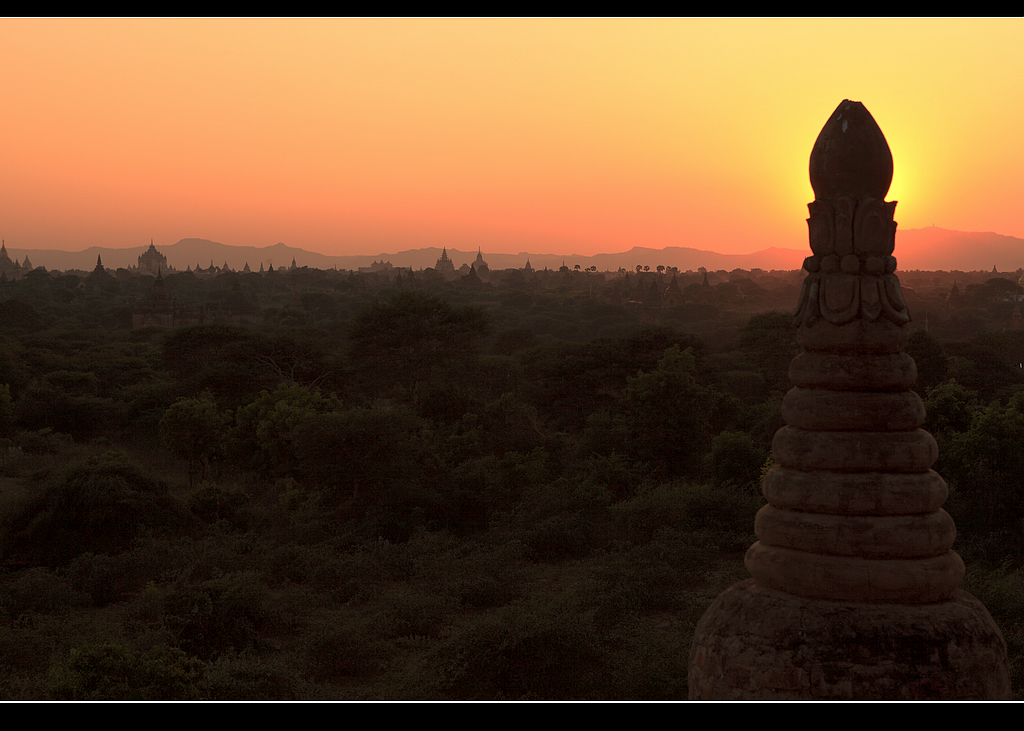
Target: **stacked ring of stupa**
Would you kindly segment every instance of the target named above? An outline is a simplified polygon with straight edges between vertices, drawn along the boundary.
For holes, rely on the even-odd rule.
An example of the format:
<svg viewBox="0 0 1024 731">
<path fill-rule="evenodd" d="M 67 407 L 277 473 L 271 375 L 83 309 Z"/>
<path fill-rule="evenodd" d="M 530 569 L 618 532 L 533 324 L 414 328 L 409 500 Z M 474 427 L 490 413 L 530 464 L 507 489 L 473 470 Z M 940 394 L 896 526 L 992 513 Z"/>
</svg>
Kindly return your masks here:
<svg viewBox="0 0 1024 731">
<path fill-rule="evenodd" d="M 756 543 L 747 551 L 745 564 L 752 577 L 721 594 L 697 626 L 690 658 L 690 698 L 701 699 L 1002 699 L 1010 697 L 1005 642 L 983 604 L 959 589 L 965 564 L 952 549 L 957 530 L 943 508 L 948 486 L 931 467 L 939 455 L 933 437 L 920 428 L 926 414 L 922 401 L 911 389 L 917 377 L 913 359 L 901 351 L 908 337 L 910 318 L 896 273 L 894 203 L 885 201 L 893 173 L 893 159 L 884 135 L 863 104 L 844 99 L 820 132 L 810 157 L 810 177 L 815 196 L 808 221 L 811 252 L 796 316 L 797 338 L 804 351 L 792 361 L 789 373 L 793 386 L 781 405 L 785 424 L 772 441 L 775 466 L 763 480 L 764 505 L 755 518 Z"/>
</svg>

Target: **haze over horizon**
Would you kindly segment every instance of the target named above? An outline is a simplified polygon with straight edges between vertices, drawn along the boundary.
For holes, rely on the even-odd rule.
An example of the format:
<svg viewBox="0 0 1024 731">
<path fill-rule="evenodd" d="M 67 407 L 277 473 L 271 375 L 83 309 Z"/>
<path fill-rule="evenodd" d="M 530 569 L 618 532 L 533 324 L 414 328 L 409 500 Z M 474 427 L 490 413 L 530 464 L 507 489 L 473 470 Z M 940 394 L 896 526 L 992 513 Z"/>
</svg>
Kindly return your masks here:
<svg viewBox="0 0 1024 731">
<path fill-rule="evenodd" d="M 638 265 L 655 269 L 660 265 L 686 270 L 766 270 L 792 271 L 801 269 L 807 250 L 771 248 L 749 253 L 724 254 L 720 252 L 682 247 L 651 248 L 637 246 L 625 251 L 585 255 L 482 251 L 490 270 L 521 269 L 529 262 L 536 269 L 557 269 L 564 265 L 605 272 L 623 269 L 630 272 Z M 168 269 L 180 271 L 194 267 L 205 270 L 204 262 L 236 269 L 287 266 L 293 262 L 300 268 L 355 270 L 379 262 L 420 271 L 434 267 L 442 252 L 440 246 L 348 255 L 328 255 L 280 243 L 264 247 L 234 246 L 199 238 L 187 238 L 156 248 L 167 257 Z M 1004 274 L 1024 270 L 1024 240 L 989 232 L 961 232 L 932 227 L 921 229 L 901 229 L 897 231 L 898 271 L 997 271 Z M 134 267 L 148 245 L 120 248 L 94 246 L 78 251 L 8 248 L 6 253 L 20 262 L 31 254 L 31 266 L 57 271 L 76 270 L 91 271 L 100 259 L 107 270 Z M 448 255 L 456 267 L 473 264 L 481 250 L 448 248 Z"/>
<path fill-rule="evenodd" d="M 0 237 L 16 250 L 126 248 L 199 237 L 234 246 L 267 247 L 279 242 L 330 256 L 369 254 L 435 246 L 471 250 L 591 255 L 646 248 L 684 247 L 740 255 L 770 248 L 807 249 L 808 157 L 818 131 L 842 98 L 863 101 L 887 137 L 896 168 L 890 193 L 901 230 L 935 227 L 1024 238 L 1024 209 L 1018 202 L 1024 143 L 1016 127 L 1024 109 L 1024 19 L 7 19 L 0 21 L 0 55 L 7 72 L 0 188 Z M 858 63 L 827 63 L 838 51 Z"/>
</svg>

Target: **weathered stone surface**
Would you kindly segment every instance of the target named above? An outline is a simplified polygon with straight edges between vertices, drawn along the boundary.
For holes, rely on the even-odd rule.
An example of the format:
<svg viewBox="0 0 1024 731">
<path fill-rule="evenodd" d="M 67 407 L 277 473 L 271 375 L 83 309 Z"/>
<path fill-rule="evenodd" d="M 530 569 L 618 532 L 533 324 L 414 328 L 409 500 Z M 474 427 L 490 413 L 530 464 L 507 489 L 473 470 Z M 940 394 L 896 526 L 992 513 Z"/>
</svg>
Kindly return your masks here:
<svg viewBox="0 0 1024 731">
<path fill-rule="evenodd" d="M 760 540 L 769 545 L 815 553 L 876 559 L 920 558 L 942 555 L 951 549 L 956 536 L 956 531 L 952 518 L 943 510 L 918 515 L 874 516 L 831 515 L 783 509 L 767 504 L 758 513 L 755 520 L 755 533 Z"/>
<path fill-rule="evenodd" d="M 919 396 L 912 391 L 892 392 L 860 392 L 802 388 L 796 387 L 788 392 L 782 403 L 782 414 L 787 425 L 801 429 L 816 430 L 832 430 L 894 431 L 915 429 L 923 423 L 925 418 L 925 407 Z"/>
<path fill-rule="evenodd" d="M 883 473 L 879 472 L 845 473 L 826 471 L 802 471 L 776 466 L 767 473 L 762 485 L 762 491 L 767 501 L 776 507 L 818 513 L 842 515 L 908 515 L 938 511 L 948 497 L 948 487 L 939 474 L 932 470 L 922 473 Z"/>
<path fill-rule="evenodd" d="M 845 196 L 855 200 L 869 197 L 882 200 L 888 191 L 893 176 L 893 158 L 884 135 L 876 122 L 862 103 L 843 99 L 820 132 L 811 151 L 809 170 L 810 180 L 816 199 L 837 199 Z"/>
<path fill-rule="evenodd" d="M 834 353 L 805 351 L 794 358 L 789 367 L 789 378 L 795 386 L 807 388 L 826 388 L 836 390 L 874 391 L 879 392 L 909 390 L 917 379 L 916 365 L 910 356 L 903 352 L 881 355 L 838 354 Z"/>
<path fill-rule="evenodd" d="M 773 439 L 772 449 L 775 461 L 783 466 L 805 471 L 826 470 L 838 472 L 926 472 L 938 457 L 937 445 L 929 433 L 919 429 L 909 431 L 889 432 L 878 431 L 874 432 L 813 431 L 787 426 L 778 430 Z"/>
<path fill-rule="evenodd" d="M 964 564 L 955 552 L 949 551 L 939 556 L 916 559 L 871 559 L 859 557 L 825 555 L 770 545 L 759 540 L 749 548 L 745 558 L 745 566 L 753 578 L 763 586 L 807 598 L 870 603 L 925 604 L 947 600 L 957 588 L 964 575 Z"/>
<path fill-rule="evenodd" d="M 852 352 L 863 354 L 895 354 L 902 350 L 909 336 L 909 329 L 905 324 L 897 325 L 888 320 L 880 319 L 873 322 L 858 320 L 839 325 L 824 319 L 818 319 L 812 326 L 798 328 L 796 339 L 798 344 L 810 351 L 822 351 L 835 353 Z"/>
<path fill-rule="evenodd" d="M 957 590 L 949 601 L 921 606 L 849 603 L 805 599 L 757 586 L 751 579 L 731 587 L 715 600 L 698 624 L 690 652 L 689 698 L 698 700 L 1006 700 L 1011 696 L 1003 637 L 982 604 L 970 595 Z"/>
</svg>

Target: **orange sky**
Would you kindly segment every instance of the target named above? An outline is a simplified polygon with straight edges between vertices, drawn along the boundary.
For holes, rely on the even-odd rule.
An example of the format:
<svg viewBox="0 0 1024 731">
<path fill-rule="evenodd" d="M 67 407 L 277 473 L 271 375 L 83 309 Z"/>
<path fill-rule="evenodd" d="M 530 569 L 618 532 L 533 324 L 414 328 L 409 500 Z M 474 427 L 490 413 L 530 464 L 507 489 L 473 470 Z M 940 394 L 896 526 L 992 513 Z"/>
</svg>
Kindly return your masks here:
<svg viewBox="0 0 1024 731">
<path fill-rule="evenodd" d="M 813 139 L 842 98 L 862 101 L 882 127 L 895 157 L 891 194 L 901 228 L 939 227 L 1024 237 L 1024 205 L 1020 203 L 1024 165 L 1024 18 L 1004 19 L 704 19 L 652 20 L 503 19 L 319 20 L 291 19 L 0 19 L 0 234 L 10 248 L 80 250 L 93 245 L 127 247 L 198 237 L 233 245 L 287 244 L 328 254 L 371 254 L 437 245 L 485 251 L 583 254 L 677 245 L 740 254 L 771 246 L 806 249 L 807 165 Z"/>
</svg>

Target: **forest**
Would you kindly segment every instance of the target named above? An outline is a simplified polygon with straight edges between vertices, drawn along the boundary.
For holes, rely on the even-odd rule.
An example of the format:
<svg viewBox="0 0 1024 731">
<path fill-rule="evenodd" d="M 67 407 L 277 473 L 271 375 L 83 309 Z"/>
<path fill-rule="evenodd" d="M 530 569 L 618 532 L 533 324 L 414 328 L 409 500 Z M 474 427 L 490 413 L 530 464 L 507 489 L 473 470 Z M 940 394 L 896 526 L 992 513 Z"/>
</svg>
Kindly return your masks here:
<svg viewBox="0 0 1024 731">
<path fill-rule="evenodd" d="M 797 353 L 792 316 L 802 279 L 801 272 L 636 270 L 627 272 L 509 270 L 444 276 L 435 270 L 354 272 L 297 268 L 269 273 L 216 272 L 147 276 L 126 270 L 63 274 L 37 269 L 14 281 L 0 279 L 0 699 L 11 700 L 681 700 L 687 697 L 688 656 L 694 625 L 718 593 L 747 576 L 743 563 L 770 458 L 790 361 Z M 909 343 L 943 475 L 967 573 L 962 587 L 983 601 L 1008 641 L 1015 699 L 1024 687 L 1024 349 L 1018 273 L 900 272 L 913 320 Z M 135 326 L 165 289 L 186 324 Z"/>
</svg>

